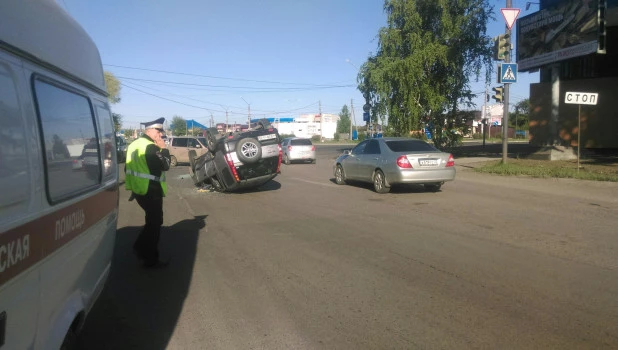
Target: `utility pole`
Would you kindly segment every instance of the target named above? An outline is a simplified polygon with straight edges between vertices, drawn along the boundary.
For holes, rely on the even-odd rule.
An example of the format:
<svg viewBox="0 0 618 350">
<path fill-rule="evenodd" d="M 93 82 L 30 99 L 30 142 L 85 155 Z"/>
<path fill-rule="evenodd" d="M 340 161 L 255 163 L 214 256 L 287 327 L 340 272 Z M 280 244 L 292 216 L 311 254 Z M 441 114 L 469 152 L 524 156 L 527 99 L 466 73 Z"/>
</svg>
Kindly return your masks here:
<svg viewBox="0 0 618 350">
<path fill-rule="evenodd" d="M 349 138 L 351 141 L 353 137 L 352 122 L 352 116 L 350 119 L 350 127 Z M 353 99 L 351 99 L 351 111 L 353 117 L 354 115 L 354 110 L 353 103 Z"/>
<path fill-rule="evenodd" d="M 225 133 L 229 132 L 228 131 L 228 112 L 226 109 L 226 118 Z"/>
<path fill-rule="evenodd" d="M 212 112 L 210 115 L 210 126 L 212 129 L 213 125 L 214 122 Z"/>
<path fill-rule="evenodd" d="M 319 107 L 320 125 L 320 142 L 324 141 L 323 140 L 323 119 L 321 105 L 321 101 L 319 101 Z"/>
<path fill-rule="evenodd" d="M 518 110 L 519 108 L 516 104 L 515 113 L 515 129 L 514 138 L 517 139 L 517 127 L 518 127 L 517 123 L 518 115 Z"/>
<path fill-rule="evenodd" d="M 241 95 L 241 99 L 248 105 L 248 125 L 247 125 L 249 129 L 251 126 L 251 116 L 250 107 L 250 103 L 248 103 Z"/>
<path fill-rule="evenodd" d="M 504 92 L 503 103 L 504 103 L 502 127 L 503 134 L 502 141 L 502 163 L 505 164 L 507 163 L 508 148 L 508 129 L 509 95 L 509 90 L 510 84 L 506 83 L 504 86 Z M 509 40 L 509 47 L 506 52 L 505 59 L 505 63 L 510 63 L 511 49 L 510 45 L 511 39 L 511 30 L 508 25 L 505 25 L 505 31 L 508 36 Z M 512 8 L 512 0 L 506 0 L 506 8 Z"/>
<path fill-rule="evenodd" d="M 484 109 L 483 109 L 481 125 L 482 125 L 483 141 L 483 148 L 485 148 L 485 144 L 486 126 L 488 122 L 487 118 L 487 114 L 488 108 L 487 110 L 488 94 L 488 85 L 486 84 L 484 104 Z"/>
</svg>

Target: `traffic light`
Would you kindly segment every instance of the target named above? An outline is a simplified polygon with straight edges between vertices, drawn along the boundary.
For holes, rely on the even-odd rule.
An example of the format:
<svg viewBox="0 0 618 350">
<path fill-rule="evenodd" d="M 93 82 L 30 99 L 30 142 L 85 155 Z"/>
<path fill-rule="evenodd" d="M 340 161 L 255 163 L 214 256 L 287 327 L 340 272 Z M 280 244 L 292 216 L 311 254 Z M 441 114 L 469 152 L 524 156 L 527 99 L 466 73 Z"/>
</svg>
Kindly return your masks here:
<svg viewBox="0 0 618 350">
<path fill-rule="evenodd" d="M 511 47 L 510 34 L 502 34 L 494 38 L 494 60 L 505 60 L 507 56 L 510 52 Z"/>
<path fill-rule="evenodd" d="M 503 101 L 503 87 L 501 86 L 497 87 L 493 87 L 492 90 L 496 93 L 491 97 L 494 99 L 499 103 L 502 103 Z"/>
</svg>

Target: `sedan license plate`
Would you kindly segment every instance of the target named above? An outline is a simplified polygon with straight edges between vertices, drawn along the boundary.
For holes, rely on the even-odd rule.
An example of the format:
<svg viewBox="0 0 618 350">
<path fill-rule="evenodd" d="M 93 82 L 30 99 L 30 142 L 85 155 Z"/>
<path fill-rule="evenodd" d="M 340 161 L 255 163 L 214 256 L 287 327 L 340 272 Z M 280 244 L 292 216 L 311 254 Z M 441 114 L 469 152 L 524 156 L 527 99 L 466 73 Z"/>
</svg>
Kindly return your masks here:
<svg viewBox="0 0 618 350">
<path fill-rule="evenodd" d="M 257 137 L 258 140 L 261 141 L 265 140 L 274 139 L 276 138 L 276 134 L 270 134 L 268 135 L 262 135 Z"/>
<path fill-rule="evenodd" d="M 438 164 L 438 159 L 420 159 L 419 162 L 420 165 L 423 166 L 437 166 Z"/>
</svg>

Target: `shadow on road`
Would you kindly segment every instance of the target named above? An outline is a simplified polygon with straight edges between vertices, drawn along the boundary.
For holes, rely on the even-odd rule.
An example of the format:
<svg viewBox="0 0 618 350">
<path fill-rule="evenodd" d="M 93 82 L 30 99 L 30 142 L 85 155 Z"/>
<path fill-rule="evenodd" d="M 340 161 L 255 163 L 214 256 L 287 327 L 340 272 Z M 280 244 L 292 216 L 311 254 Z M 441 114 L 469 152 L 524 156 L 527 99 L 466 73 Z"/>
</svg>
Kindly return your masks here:
<svg viewBox="0 0 618 350">
<path fill-rule="evenodd" d="M 396 194 L 419 193 L 424 193 L 426 192 L 431 193 L 436 192 L 427 190 L 422 184 L 400 184 L 394 185 L 391 188 L 390 194 Z M 370 191 L 375 193 L 374 188 L 372 183 L 362 182 L 356 181 L 346 180 L 346 185 L 351 186 Z M 330 183 L 336 184 L 335 178 L 330 178 Z M 441 193 L 441 190 L 436 191 Z"/>
<path fill-rule="evenodd" d="M 160 247 L 162 257 L 170 257 L 171 263 L 166 268 L 151 270 L 143 268 L 132 252 L 132 245 L 142 227 L 124 227 L 117 230 L 115 249 L 110 277 L 99 299 L 93 308 L 79 337 L 78 349 L 166 349 L 174 331 L 190 287 L 200 230 L 206 226 L 206 216 L 197 216 L 193 219 L 183 220 L 171 226 L 162 228 Z"/>
<path fill-rule="evenodd" d="M 274 180 L 270 180 L 264 184 L 257 187 L 251 188 L 241 189 L 236 191 L 230 192 L 226 192 L 229 194 L 242 194 L 249 193 L 264 192 L 278 190 L 281 188 L 281 184 L 278 181 Z"/>
</svg>

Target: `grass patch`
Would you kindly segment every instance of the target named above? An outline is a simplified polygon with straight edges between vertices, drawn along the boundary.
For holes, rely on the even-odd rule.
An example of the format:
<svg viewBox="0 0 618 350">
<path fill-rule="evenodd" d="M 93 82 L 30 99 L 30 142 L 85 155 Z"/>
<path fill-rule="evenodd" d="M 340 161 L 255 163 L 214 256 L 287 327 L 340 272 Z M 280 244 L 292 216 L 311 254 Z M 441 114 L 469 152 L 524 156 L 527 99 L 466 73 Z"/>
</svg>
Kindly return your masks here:
<svg viewBox="0 0 618 350">
<path fill-rule="evenodd" d="M 520 159 L 509 159 L 506 165 L 499 161 L 488 162 L 482 166 L 474 168 L 476 172 L 493 174 L 507 176 L 525 176 L 547 178 L 568 178 L 597 181 L 601 181 L 618 182 L 618 163 L 600 162 L 593 160 L 580 160 L 580 168 L 578 173 L 576 160 L 562 161 L 534 160 Z"/>
</svg>

